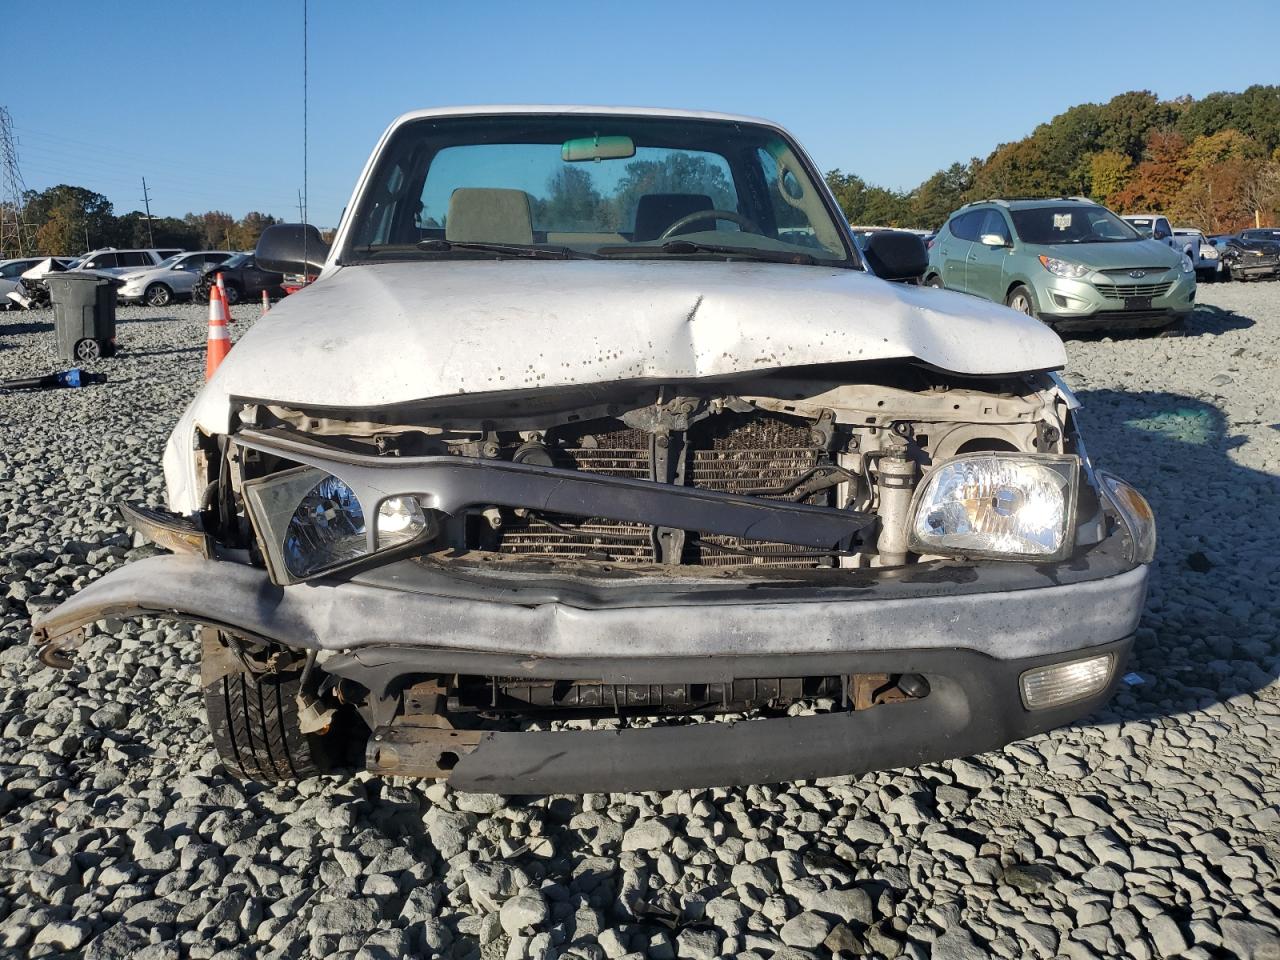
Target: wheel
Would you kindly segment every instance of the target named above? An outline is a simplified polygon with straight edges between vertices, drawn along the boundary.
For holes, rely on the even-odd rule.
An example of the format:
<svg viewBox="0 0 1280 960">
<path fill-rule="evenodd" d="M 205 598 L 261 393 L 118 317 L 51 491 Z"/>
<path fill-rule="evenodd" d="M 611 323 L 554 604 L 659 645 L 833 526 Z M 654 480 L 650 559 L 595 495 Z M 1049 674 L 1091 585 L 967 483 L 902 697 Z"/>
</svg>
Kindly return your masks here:
<svg viewBox="0 0 1280 960">
<path fill-rule="evenodd" d="M 171 303 L 173 299 L 173 292 L 169 287 L 162 283 L 154 283 L 147 287 L 144 296 L 145 301 L 148 305 L 156 307 L 162 307 Z"/>
<path fill-rule="evenodd" d="M 936 288 L 944 288 L 943 281 L 939 275 L 931 275 L 925 282 L 925 286 Z"/>
<path fill-rule="evenodd" d="M 241 292 L 236 284 L 229 282 L 225 282 L 225 294 L 228 305 L 233 305 L 239 302 L 241 297 Z"/>
<path fill-rule="evenodd" d="M 1029 288 L 1021 284 L 1013 286 L 1006 300 L 1006 305 L 1015 310 L 1029 316 L 1036 317 L 1036 311 L 1034 298 Z"/>
<path fill-rule="evenodd" d="M 291 658 L 283 648 L 274 649 L 275 668 L 251 673 L 236 655 L 226 636 L 219 630 L 202 628 L 202 684 L 207 717 L 213 743 L 226 767 L 239 778 L 263 782 L 282 782 L 320 775 L 330 766 L 324 759 L 320 737 L 304 734 L 300 731 L 297 699 L 304 660 Z M 214 676 L 211 682 L 204 683 L 203 676 Z"/>
<path fill-rule="evenodd" d="M 91 362 L 100 359 L 102 355 L 102 349 L 101 345 L 97 340 L 86 338 L 77 342 L 74 349 L 74 353 L 77 360 L 84 362 Z"/>
</svg>

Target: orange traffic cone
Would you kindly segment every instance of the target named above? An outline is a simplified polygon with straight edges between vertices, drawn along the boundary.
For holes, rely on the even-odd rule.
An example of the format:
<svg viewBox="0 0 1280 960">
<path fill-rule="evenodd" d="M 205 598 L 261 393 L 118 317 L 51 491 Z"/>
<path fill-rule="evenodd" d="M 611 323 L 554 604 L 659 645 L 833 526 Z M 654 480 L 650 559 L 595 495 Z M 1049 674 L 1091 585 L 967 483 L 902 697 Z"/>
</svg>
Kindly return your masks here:
<svg viewBox="0 0 1280 960">
<path fill-rule="evenodd" d="M 268 312 L 270 308 L 270 299 L 267 291 L 263 289 L 262 296 L 262 315 L 265 316 Z"/>
<path fill-rule="evenodd" d="M 224 309 L 228 323 L 234 321 L 230 313 L 224 277 L 222 272 L 216 273 L 216 284 L 221 296 Z"/>
<path fill-rule="evenodd" d="M 222 361 L 228 354 L 231 347 L 227 322 L 228 313 L 220 291 L 216 285 L 210 291 L 207 345 L 206 380 L 210 379 Z"/>
</svg>

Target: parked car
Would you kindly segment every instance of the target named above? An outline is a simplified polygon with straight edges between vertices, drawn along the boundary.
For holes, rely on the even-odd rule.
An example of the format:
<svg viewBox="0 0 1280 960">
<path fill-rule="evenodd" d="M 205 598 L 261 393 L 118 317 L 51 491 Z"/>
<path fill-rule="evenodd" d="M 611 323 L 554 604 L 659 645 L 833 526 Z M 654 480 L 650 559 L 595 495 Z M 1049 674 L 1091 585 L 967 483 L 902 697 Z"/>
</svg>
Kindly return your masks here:
<svg viewBox="0 0 1280 960">
<path fill-rule="evenodd" d="M 265 290 L 272 299 L 282 296 L 281 284 L 284 278 L 281 273 L 260 268 L 253 253 L 237 253 L 225 261 L 212 267 L 206 268 L 197 281 L 193 290 L 193 298 L 198 302 L 208 302 L 211 288 L 216 282 L 217 274 L 222 273 L 224 280 L 224 285 L 229 303 L 234 304 L 245 298 L 258 298 Z"/>
<path fill-rule="evenodd" d="M 83 255 L 73 269 L 84 271 L 92 271 L 116 276 L 142 268 L 155 267 L 165 260 L 184 251 L 176 248 L 126 249 L 102 248 Z"/>
<path fill-rule="evenodd" d="M 40 282 L 50 273 L 70 269 L 72 259 L 61 257 L 37 257 L 10 260 L 0 263 L 0 305 L 5 309 L 37 309 L 49 306 L 50 299 L 48 289 Z"/>
<path fill-rule="evenodd" d="M 1218 250 L 1209 239 L 1200 230 L 1193 228 L 1174 228 L 1174 237 L 1189 249 L 1189 254 L 1195 266 L 1197 280 L 1201 282 L 1211 282 L 1222 278 L 1222 264 Z"/>
<path fill-rule="evenodd" d="M 1081 198 L 1049 199 L 991 200 L 968 204 L 952 214 L 933 242 L 925 284 L 961 291 L 999 302 L 1038 318 L 1059 331 L 1177 327 L 1192 311 L 1196 287 L 1194 261 L 1155 240 L 1144 239 L 1126 222 L 1102 206 Z"/>
<path fill-rule="evenodd" d="M 0 262 L 0 305 L 7 309 L 14 304 L 8 297 L 9 292 L 20 290 L 19 281 L 22 273 L 41 263 L 46 257 L 31 257 L 4 260 Z"/>
<path fill-rule="evenodd" d="M 1253 240 L 1235 236 L 1226 236 L 1214 241 L 1219 252 L 1227 280 L 1241 280 L 1272 279 L 1280 275 L 1280 243 L 1262 240 Z"/>
<path fill-rule="evenodd" d="M 174 618 L 201 623 L 202 682 L 213 741 L 227 769 L 261 781 L 312 775 L 353 746 L 362 766 L 382 775 L 448 777 L 457 789 L 519 794 L 672 789 L 823 776 L 971 754 L 1078 719 L 1101 705 L 1121 673 L 1142 610 L 1156 528 L 1141 494 L 1085 457 L 1071 392 L 1052 372 L 1066 363 L 1062 340 L 1030 318 L 972 297 L 886 281 L 914 276 L 923 264 L 870 236 L 884 276 L 869 274 L 820 172 L 787 131 L 766 121 L 697 112 L 505 106 L 421 111 L 398 118 L 380 141 L 330 249 L 313 226 L 275 225 L 262 234 L 256 257 L 265 268 L 320 277 L 249 328 L 179 420 L 164 456 L 168 508 L 127 507 L 130 527 L 170 551 L 122 566 L 35 619 L 34 637 L 46 662 L 64 667 L 90 625 L 108 615 Z M 616 729 L 529 732 L 520 725 L 560 717 L 609 721 L 653 714 L 667 722 Z M 679 165 L 684 192 L 636 190 L 625 170 L 639 162 Z M 600 197 L 587 211 L 547 201 L 586 176 Z M 687 722 L 727 713 L 741 722 Z"/>
<path fill-rule="evenodd" d="M 204 270 L 221 264 L 234 255 L 227 251 L 200 251 L 189 253 L 177 254 L 146 270 L 124 273 L 119 278 L 125 282 L 116 295 L 120 302 L 136 302 L 143 301 L 152 306 L 165 306 L 177 299 L 190 297 L 197 282 Z"/>
</svg>

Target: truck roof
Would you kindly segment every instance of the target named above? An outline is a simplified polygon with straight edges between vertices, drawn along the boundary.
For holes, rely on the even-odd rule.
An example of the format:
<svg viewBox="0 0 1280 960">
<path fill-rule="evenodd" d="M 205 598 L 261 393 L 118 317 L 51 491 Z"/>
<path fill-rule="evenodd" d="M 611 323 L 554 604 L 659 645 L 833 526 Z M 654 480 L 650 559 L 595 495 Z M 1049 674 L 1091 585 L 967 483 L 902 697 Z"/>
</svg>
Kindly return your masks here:
<svg viewBox="0 0 1280 960">
<path fill-rule="evenodd" d="M 418 119 L 440 117 L 525 114 L 572 114 L 667 117 L 722 120 L 762 125 L 780 128 L 778 124 L 762 118 L 725 113 L 672 108 L 549 104 L 508 104 L 504 105 L 472 105 L 426 108 L 404 113 L 394 121 L 393 126 Z"/>
</svg>

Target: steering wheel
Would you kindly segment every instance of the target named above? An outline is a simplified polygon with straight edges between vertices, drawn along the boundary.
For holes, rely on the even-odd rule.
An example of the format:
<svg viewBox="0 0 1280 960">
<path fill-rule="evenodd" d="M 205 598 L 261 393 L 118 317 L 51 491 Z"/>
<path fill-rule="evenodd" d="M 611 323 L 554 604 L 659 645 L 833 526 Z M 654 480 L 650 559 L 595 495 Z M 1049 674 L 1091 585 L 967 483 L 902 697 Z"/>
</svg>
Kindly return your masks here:
<svg viewBox="0 0 1280 960">
<path fill-rule="evenodd" d="M 763 233 L 759 226 L 751 219 L 734 211 L 718 209 L 698 210 L 681 217 L 672 223 L 659 235 L 658 240 L 667 240 L 681 228 L 699 220 L 710 220 L 714 221 L 723 220 L 736 223 L 746 232 L 757 234 Z"/>
</svg>

